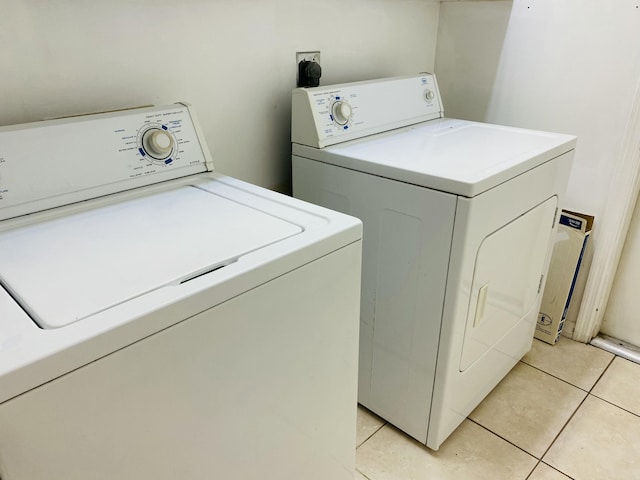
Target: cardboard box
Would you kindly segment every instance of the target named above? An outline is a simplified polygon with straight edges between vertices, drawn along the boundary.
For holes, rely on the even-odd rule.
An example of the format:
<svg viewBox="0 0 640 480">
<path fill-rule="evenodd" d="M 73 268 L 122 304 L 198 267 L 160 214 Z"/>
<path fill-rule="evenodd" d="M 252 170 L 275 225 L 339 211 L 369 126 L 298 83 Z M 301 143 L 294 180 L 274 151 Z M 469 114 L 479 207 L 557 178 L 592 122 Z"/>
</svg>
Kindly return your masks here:
<svg viewBox="0 0 640 480">
<path fill-rule="evenodd" d="M 534 337 L 553 345 L 559 340 L 570 303 L 589 236 L 593 227 L 594 217 L 589 215 L 563 210 L 561 214 L 546 282 Z"/>
</svg>

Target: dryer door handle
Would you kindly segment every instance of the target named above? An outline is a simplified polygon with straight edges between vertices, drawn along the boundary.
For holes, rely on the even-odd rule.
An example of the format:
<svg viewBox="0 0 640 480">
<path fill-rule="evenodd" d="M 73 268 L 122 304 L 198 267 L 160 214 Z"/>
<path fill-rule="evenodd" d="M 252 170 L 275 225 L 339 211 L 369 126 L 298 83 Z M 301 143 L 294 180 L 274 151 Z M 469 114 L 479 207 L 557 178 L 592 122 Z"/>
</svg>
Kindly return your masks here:
<svg viewBox="0 0 640 480">
<path fill-rule="evenodd" d="M 477 302 L 473 326 L 477 328 L 483 319 L 485 309 L 489 283 L 487 283 L 479 289 Z"/>
</svg>

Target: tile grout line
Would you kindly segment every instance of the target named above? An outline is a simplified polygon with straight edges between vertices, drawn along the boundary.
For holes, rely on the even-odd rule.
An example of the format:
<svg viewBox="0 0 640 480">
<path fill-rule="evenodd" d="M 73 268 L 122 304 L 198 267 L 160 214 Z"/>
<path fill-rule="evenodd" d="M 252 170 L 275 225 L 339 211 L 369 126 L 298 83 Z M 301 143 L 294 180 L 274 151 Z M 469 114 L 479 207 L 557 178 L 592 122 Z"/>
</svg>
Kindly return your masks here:
<svg viewBox="0 0 640 480">
<path fill-rule="evenodd" d="M 555 443 L 561 434 L 563 433 L 567 426 L 574 417 L 589 396 L 589 392 L 586 392 L 585 396 L 578 405 L 567 420 L 562 426 L 558 433 L 556 434 L 543 453 L 540 458 L 540 462 L 553 468 L 564 475 L 570 478 L 574 478 L 559 470 L 543 461 L 544 458 Z M 579 389 L 583 391 L 585 390 Z"/>
<path fill-rule="evenodd" d="M 614 356 L 598 379 L 596 381 L 588 393 L 593 396 L 611 405 L 616 407 L 637 417 L 640 417 L 640 414 L 636 413 L 625 408 L 612 402 L 593 393 L 592 392 L 595 387 L 605 374 L 614 362 L 616 358 L 621 358 L 625 360 L 630 361 L 627 359 L 619 355 L 614 354 Z M 601 348 L 596 346 L 595 348 Z"/>
<path fill-rule="evenodd" d="M 542 460 L 551 448 L 557 439 L 565 429 L 568 424 L 589 396 L 591 391 L 606 372 L 615 359 L 615 356 L 609 360 L 609 361 L 601 373 L 591 386 L 589 390 L 586 390 L 568 381 L 558 377 L 536 366 L 530 364 L 520 359 L 520 362 L 541 372 L 544 374 L 561 381 L 566 384 L 567 384 L 587 394 L 580 402 L 554 438 L 539 458 L 526 450 L 474 420 L 468 417 L 467 419 L 489 432 L 537 460 L 536 464 L 527 477 L 528 480 L 540 463 L 542 463 L 570 478 L 574 478 L 549 465 Z"/>
<path fill-rule="evenodd" d="M 537 459 L 537 462 L 533 469 L 529 473 L 526 478 L 525 480 L 529 480 L 535 471 L 542 461 L 539 459 Z"/>
<path fill-rule="evenodd" d="M 565 476 L 571 480 L 575 480 L 575 478 L 543 461 L 543 458 L 569 422 L 570 421 L 589 395 L 587 391 L 587 394 L 563 426 L 558 434 L 554 438 L 547 449 L 546 449 L 539 459 L 535 455 L 519 446 L 483 425 L 468 417 L 466 419 L 475 424 L 494 436 L 499 438 L 537 461 L 536 463 L 525 479 L 528 480 L 534 472 L 538 466 L 542 463 Z"/>
<path fill-rule="evenodd" d="M 575 477 L 573 477 L 564 472 L 541 460 L 540 463 L 541 463 L 555 471 L 566 477 L 571 480 L 575 480 Z"/>
<path fill-rule="evenodd" d="M 368 441 L 386 425 L 389 423 L 385 421 L 385 422 L 372 433 L 368 436 L 367 436 L 365 440 L 363 441 L 358 445 L 357 445 L 355 449 L 356 451 L 361 447 Z"/>
<path fill-rule="evenodd" d="M 356 453 L 359 448 L 360 448 L 367 442 L 386 425 L 389 423 L 385 421 L 383 421 L 382 425 L 379 427 L 370 435 L 362 442 L 361 441 L 360 445 L 357 445 L 355 449 Z M 361 470 L 357 468 L 357 465 L 355 465 L 355 470 L 368 480 L 372 480 L 370 476 L 365 475 Z"/>
<path fill-rule="evenodd" d="M 544 462 L 543 459 L 548 452 L 565 429 L 566 427 L 589 396 L 591 391 L 606 372 L 615 358 L 615 355 L 608 363 L 598 377 L 593 383 L 589 390 L 586 390 L 568 381 L 558 377 L 538 367 L 525 362 L 521 360 L 521 362 L 545 374 L 577 389 L 587 394 L 580 402 L 575 409 L 549 444 L 549 445 L 542 454 L 539 460 L 540 463 L 544 463 L 550 467 L 558 471 L 567 477 L 572 478 L 568 475 L 553 467 Z"/>
<path fill-rule="evenodd" d="M 467 419 L 484 429 L 493 435 L 503 440 L 509 444 L 515 447 L 521 451 L 535 459 L 537 462 L 524 480 L 529 480 L 537 468 L 541 463 L 558 472 L 565 476 L 571 480 L 575 480 L 574 478 L 567 474 L 548 464 L 542 460 L 548 449 L 544 453 L 541 458 L 538 458 L 534 455 L 527 451 L 505 438 L 489 429 L 488 428 L 469 418 Z M 550 445 L 551 446 L 555 441 L 555 437 Z"/>
<path fill-rule="evenodd" d="M 636 417 L 640 418 L 640 414 L 636 413 L 625 408 L 595 394 L 591 393 L 588 394 L 610 405 L 630 414 Z"/>
<path fill-rule="evenodd" d="M 615 355 L 608 363 L 601 373 L 590 388 L 590 389 L 586 391 L 587 394 L 582 400 L 564 424 L 560 430 L 551 442 L 541 457 L 541 462 L 546 455 L 563 432 L 590 395 L 592 390 L 604 375 L 615 359 Z M 563 471 L 557 470 L 568 477 Z M 573 385 L 583 391 L 585 390 Z M 553 466 L 549 465 L 551 468 L 555 468 Z"/>
<path fill-rule="evenodd" d="M 467 420 L 477 425 L 493 435 L 501 439 L 523 452 L 540 462 L 541 458 L 536 457 L 536 456 L 519 446 L 495 432 L 494 432 L 487 427 L 468 417 L 467 416 Z"/>
<path fill-rule="evenodd" d="M 590 391 L 600 379 L 604 374 L 613 360 L 613 358 L 608 365 L 607 365 L 603 371 L 598 377 L 591 388 L 588 390 L 555 375 L 546 371 L 539 367 L 528 363 L 522 360 L 518 361 L 543 373 L 561 381 L 582 391 L 590 394 Z"/>
<path fill-rule="evenodd" d="M 614 355 L 614 356 L 609 362 L 601 374 L 596 380 L 592 386 L 588 391 L 589 395 L 590 394 L 597 384 L 602 378 L 611 366 L 615 360 L 618 356 L 619 355 Z"/>
<path fill-rule="evenodd" d="M 614 355 L 609 361 L 601 373 L 588 390 L 578 386 L 568 381 L 550 373 L 537 366 L 533 365 L 521 359 L 520 362 L 575 388 L 587 394 L 584 397 L 575 409 L 546 449 L 539 458 L 517 445 L 474 420 L 468 417 L 466 418 L 473 423 L 479 426 L 486 431 L 518 449 L 527 455 L 535 459 L 536 463 L 525 479 L 526 480 L 530 478 L 541 463 L 548 467 L 572 480 L 574 480 L 574 478 L 551 465 L 543 461 L 543 459 L 563 432 L 590 395 L 637 417 L 640 417 L 639 415 L 591 393 L 592 391 L 608 370 L 618 355 Z M 367 442 L 386 425 L 391 425 L 386 421 L 379 427 L 360 444 L 356 447 L 356 451 Z M 369 480 L 370 478 L 356 468 L 359 473 Z"/>
<path fill-rule="evenodd" d="M 372 480 L 371 477 L 370 477 L 365 474 L 360 470 L 356 467 L 355 470 L 357 472 L 361 474 L 359 475 L 361 475 L 368 480 Z"/>
<path fill-rule="evenodd" d="M 538 463 L 536 464 L 534 468 L 529 474 L 525 480 L 529 480 L 540 464 L 543 464 L 548 467 L 566 477 L 571 480 L 575 480 L 575 478 L 570 476 L 556 468 L 544 462 L 540 459 L 538 459 Z"/>
</svg>

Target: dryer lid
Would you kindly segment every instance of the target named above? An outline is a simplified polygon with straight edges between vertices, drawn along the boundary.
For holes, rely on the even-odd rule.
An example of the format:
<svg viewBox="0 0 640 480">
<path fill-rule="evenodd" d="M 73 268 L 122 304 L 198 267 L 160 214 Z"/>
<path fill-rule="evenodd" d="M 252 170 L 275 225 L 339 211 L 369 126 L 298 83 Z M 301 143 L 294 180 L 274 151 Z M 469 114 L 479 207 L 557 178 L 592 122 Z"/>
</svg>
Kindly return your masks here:
<svg viewBox="0 0 640 480">
<path fill-rule="evenodd" d="M 255 209 L 192 186 L 184 187 L 152 194 L 51 219 L 0 233 L 0 281 L 40 327 L 47 329 L 62 327 L 166 285 L 177 284 L 233 262 L 243 255 L 302 232 L 301 227 Z"/>
<path fill-rule="evenodd" d="M 475 196 L 574 148 L 576 140 L 574 136 L 530 130 L 445 118 L 430 121 L 320 150 L 320 160 L 364 172 L 468 197 Z"/>
</svg>

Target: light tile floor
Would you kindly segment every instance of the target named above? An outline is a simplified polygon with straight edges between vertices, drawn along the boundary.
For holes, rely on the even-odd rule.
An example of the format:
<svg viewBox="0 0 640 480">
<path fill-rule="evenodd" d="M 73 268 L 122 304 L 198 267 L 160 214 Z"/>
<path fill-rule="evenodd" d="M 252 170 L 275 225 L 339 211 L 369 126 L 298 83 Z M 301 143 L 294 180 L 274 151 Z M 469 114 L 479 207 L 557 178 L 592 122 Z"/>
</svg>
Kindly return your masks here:
<svg viewBox="0 0 640 480">
<path fill-rule="evenodd" d="M 625 480 L 640 479 L 640 366 L 597 348 L 562 338 L 555 347 L 536 340 L 531 350 L 522 360 L 445 442 L 437 452 L 433 452 L 365 409 L 359 406 L 356 452 L 356 480 L 574 480 Z"/>
</svg>

